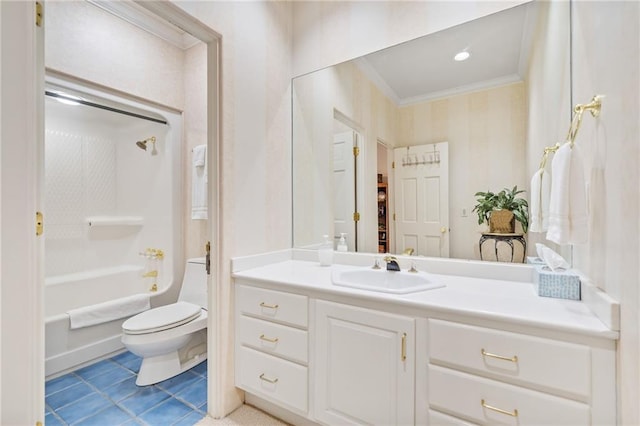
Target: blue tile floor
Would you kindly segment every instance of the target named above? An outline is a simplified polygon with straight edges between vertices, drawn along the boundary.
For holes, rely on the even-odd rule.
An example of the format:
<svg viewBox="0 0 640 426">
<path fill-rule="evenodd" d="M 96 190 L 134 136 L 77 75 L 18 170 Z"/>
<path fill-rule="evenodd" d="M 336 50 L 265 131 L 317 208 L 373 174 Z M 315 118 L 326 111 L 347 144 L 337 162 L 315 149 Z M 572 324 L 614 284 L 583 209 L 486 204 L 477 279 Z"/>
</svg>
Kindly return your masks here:
<svg viewBox="0 0 640 426">
<path fill-rule="evenodd" d="M 129 352 L 125 352 L 118 355 L 48 381 L 45 385 L 45 425 L 50 426 L 66 425 L 81 426 L 104 426 L 131 425 L 166 426 L 170 425 L 183 426 L 194 425 L 207 414 L 207 363 L 203 362 L 178 376 L 150 386 L 138 387 L 135 383 L 142 359 Z"/>
</svg>

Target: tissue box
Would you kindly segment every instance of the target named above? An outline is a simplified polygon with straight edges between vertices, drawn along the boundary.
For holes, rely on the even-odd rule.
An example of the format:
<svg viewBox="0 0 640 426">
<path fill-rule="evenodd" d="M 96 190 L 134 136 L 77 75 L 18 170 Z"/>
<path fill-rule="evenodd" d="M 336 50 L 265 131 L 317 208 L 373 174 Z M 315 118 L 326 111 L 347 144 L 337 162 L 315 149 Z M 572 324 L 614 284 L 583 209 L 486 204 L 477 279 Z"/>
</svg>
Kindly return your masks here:
<svg viewBox="0 0 640 426">
<path fill-rule="evenodd" d="M 548 267 L 540 265 L 535 265 L 536 275 L 535 279 L 538 296 L 576 300 L 581 300 L 580 281 L 579 276 L 571 269 L 563 271 L 552 272 Z"/>
<path fill-rule="evenodd" d="M 526 264 L 539 265 L 543 265 L 545 264 L 544 260 L 539 257 L 535 257 L 529 256 L 528 255 Z"/>
</svg>

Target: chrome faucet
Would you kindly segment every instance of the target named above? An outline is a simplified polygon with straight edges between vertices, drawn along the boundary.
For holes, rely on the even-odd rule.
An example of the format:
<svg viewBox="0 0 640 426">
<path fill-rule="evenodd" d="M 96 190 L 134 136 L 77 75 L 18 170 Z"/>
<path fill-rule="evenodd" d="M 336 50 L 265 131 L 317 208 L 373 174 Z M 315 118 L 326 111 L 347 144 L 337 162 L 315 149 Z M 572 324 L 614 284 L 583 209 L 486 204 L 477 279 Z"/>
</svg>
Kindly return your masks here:
<svg viewBox="0 0 640 426">
<path fill-rule="evenodd" d="M 383 258 L 383 259 L 386 263 L 386 269 L 389 271 L 400 271 L 400 268 L 396 257 L 388 255 Z"/>
</svg>

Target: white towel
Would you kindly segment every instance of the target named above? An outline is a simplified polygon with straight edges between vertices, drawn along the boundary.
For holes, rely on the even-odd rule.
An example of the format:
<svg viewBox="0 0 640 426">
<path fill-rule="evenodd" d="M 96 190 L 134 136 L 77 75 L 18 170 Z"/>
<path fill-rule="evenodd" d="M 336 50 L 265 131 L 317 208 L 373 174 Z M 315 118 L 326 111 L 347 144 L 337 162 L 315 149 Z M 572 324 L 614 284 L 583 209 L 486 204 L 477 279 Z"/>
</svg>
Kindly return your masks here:
<svg viewBox="0 0 640 426">
<path fill-rule="evenodd" d="M 586 189 L 582 159 L 577 144 L 573 147 L 567 142 L 559 148 L 554 157 L 552 164 L 552 177 L 549 212 L 549 225 L 547 235 L 547 239 L 558 244 L 576 244 L 585 243 L 588 239 L 588 218 L 586 196 Z"/>
<path fill-rule="evenodd" d="M 199 220 L 206 220 L 208 217 L 207 182 L 207 177 L 206 150 L 207 146 L 205 144 L 196 146 L 193 150 L 192 187 L 192 219 Z"/>
<path fill-rule="evenodd" d="M 539 169 L 533 176 L 531 180 L 531 196 L 530 203 L 531 217 L 529 229 L 532 232 L 546 232 L 548 228 L 548 223 L 550 196 L 551 184 L 548 172 L 544 169 Z"/>
<path fill-rule="evenodd" d="M 128 317 L 150 309 L 150 296 L 147 294 L 138 294 L 101 303 L 67 311 L 70 319 L 70 329 L 80 328 L 107 322 L 122 318 Z"/>
</svg>

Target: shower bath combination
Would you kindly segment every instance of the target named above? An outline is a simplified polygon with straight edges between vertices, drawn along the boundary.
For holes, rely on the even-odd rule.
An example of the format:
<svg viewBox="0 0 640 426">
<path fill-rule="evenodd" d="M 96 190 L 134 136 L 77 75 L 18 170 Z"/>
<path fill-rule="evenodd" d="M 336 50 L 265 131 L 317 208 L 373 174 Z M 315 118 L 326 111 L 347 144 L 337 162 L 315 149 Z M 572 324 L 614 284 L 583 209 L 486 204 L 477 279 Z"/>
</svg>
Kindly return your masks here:
<svg viewBox="0 0 640 426">
<path fill-rule="evenodd" d="M 157 152 L 155 144 L 156 142 L 156 136 L 152 136 L 142 141 L 137 141 L 136 144 L 139 148 L 146 151 L 147 149 L 147 143 L 150 142 L 152 143 L 153 147 L 151 151 L 151 155 L 157 155 Z"/>
</svg>

